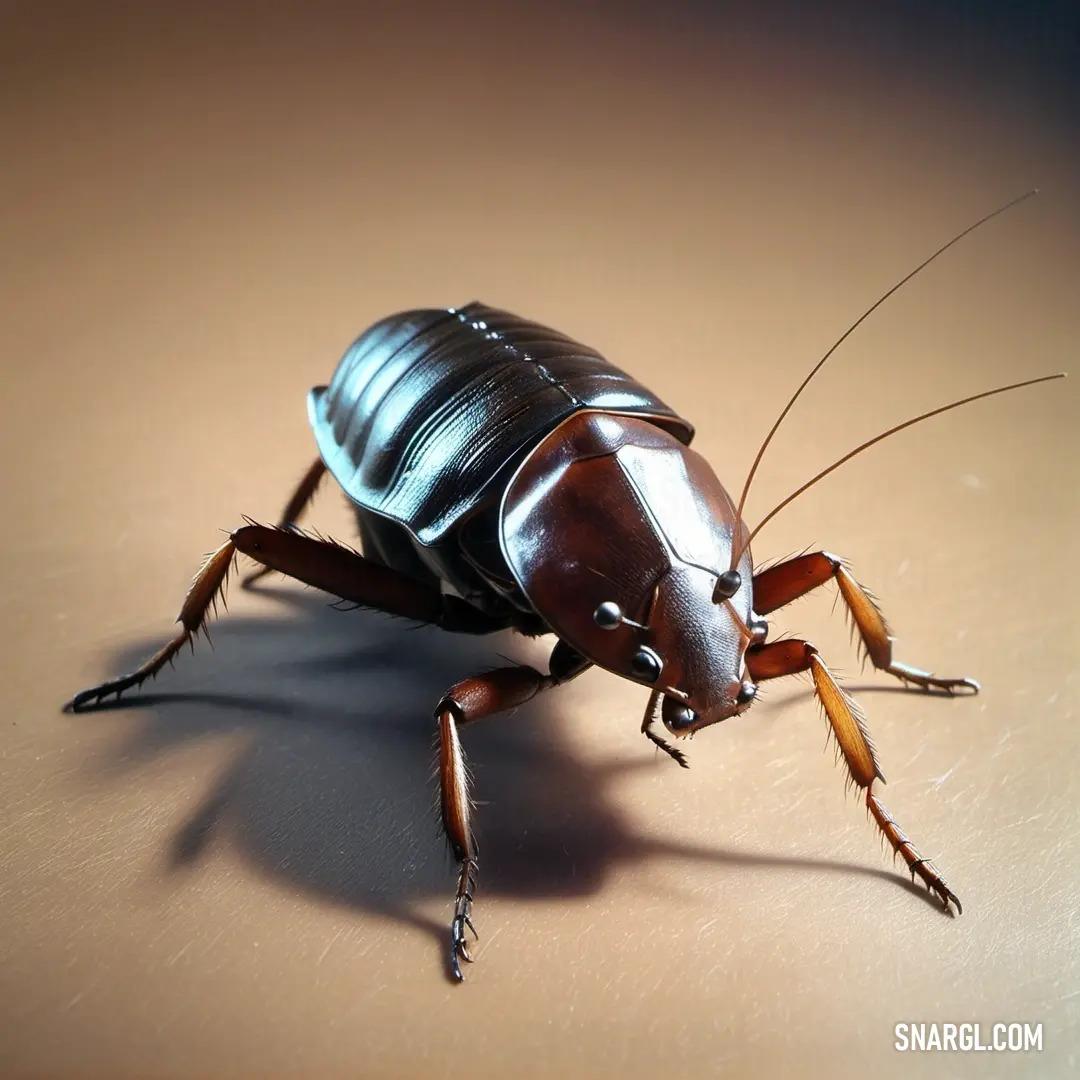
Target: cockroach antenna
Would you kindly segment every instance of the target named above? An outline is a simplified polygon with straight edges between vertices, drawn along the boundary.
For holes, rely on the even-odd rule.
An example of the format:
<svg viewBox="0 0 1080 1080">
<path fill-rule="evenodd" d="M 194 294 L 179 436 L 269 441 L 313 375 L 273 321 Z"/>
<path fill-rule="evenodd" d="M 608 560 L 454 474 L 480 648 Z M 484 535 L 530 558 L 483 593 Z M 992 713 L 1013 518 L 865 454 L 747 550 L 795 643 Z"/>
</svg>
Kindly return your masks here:
<svg viewBox="0 0 1080 1080">
<path fill-rule="evenodd" d="M 764 526 L 784 508 L 812 486 L 858 454 L 898 432 L 930 418 L 972 402 L 1021 388 L 1066 377 L 1066 373 L 1061 372 L 1034 378 L 992 389 L 946 404 L 901 423 L 864 442 L 821 471 L 774 507 L 755 527 L 739 549 L 741 555 Z"/>
<path fill-rule="evenodd" d="M 735 521 L 741 521 L 748 493 L 765 452 L 782 423 L 802 393 L 828 360 L 862 323 L 902 287 L 958 242 L 982 226 L 1038 193 L 1038 188 L 1033 188 L 1003 204 L 957 234 L 898 281 L 861 314 L 832 345 L 810 371 L 788 401 L 764 439 L 752 463 L 738 500 Z M 730 568 L 734 569 L 753 536 L 765 523 L 764 519 L 745 542 L 733 545 Z M 859 450 L 857 450 L 832 466 L 826 473 L 837 467 Z M 785 505 L 809 486 L 808 483 L 780 506 Z M 1024 383 L 989 392 L 996 393 L 1028 384 Z M 872 441 L 877 441 L 901 428 L 896 428 Z M 771 518 L 781 507 L 777 507 L 765 520 Z M 954 404 L 959 405 L 975 399 L 971 398 Z M 931 413 L 916 419 L 924 419 L 937 413 Z M 901 427 L 917 422 L 913 420 Z M 869 443 L 858 449 L 865 449 Z M 1057 375 L 1046 378 L 1061 377 Z"/>
</svg>

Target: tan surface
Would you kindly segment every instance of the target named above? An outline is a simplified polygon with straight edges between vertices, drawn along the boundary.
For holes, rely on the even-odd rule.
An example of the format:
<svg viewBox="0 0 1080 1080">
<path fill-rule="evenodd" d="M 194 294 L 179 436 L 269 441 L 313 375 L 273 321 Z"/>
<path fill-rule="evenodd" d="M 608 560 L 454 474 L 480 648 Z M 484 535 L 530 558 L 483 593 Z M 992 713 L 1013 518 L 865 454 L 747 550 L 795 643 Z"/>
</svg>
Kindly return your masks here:
<svg viewBox="0 0 1080 1080">
<path fill-rule="evenodd" d="M 803 682 L 776 687 L 747 715 L 697 738 L 688 774 L 657 758 L 637 732 L 644 692 L 601 672 L 467 736 L 481 807 L 480 959 L 461 988 L 447 984 L 441 957 L 453 878 L 432 818 L 429 709 L 449 681 L 510 656 L 542 656 L 540 645 L 462 640 L 327 610 L 321 596 L 283 585 L 270 597 L 234 593 L 214 638 L 123 710 L 72 718 L 58 708 L 73 691 L 131 663 L 164 637 L 198 558 L 242 512 L 269 519 L 313 454 L 303 401 L 357 331 L 388 310 L 481 298 L 567 329 L 643 378 L 699 425 L 698 446 L 736 488 L 759 438 L 809 364 L 879 291 L 979 213 L 1036 183 L 1045 193 L 952 252 L 862 329 L 790 418 L 751 500 L 751 521 L 817 468 L 878 429 L 956 395 L 1076 364 L 1080 163 L 1052 56 L 1030 68 L 961 22 L 934 32 L 824 19 L 815 30 L 774 17 L 549 16 L 345 19 L 330 6 L 298 17 L 207 5 L 172 18 L 85 4 L 47 18 L 20 4 L 5 18 L 3 191 L 4 715 L 0 788 L 0 1060 L 4 1076 L 1066 1076 L 1079 1050 L 1077 716 L 1077 380 L 977 406 L 889 442 L 799 501 L 761 535 L 759 560 L 818 544 L 845 554 L 885 603 L 907 661 L 983 679 L 982 697 L 949 701 L 891 692 L 863 692 L 898 821 L 937 859 L 966 905 L 962 918 L 946 918 L 894 873 L 823 745 L 823 724 Z M 896 1054 L 892 1026 L 902 1021 L 1042 1021 L 1046 1052 L 1030 1056 Z M 801 602 L 775 625 L 809 635 L 856 686 L 893 687 L 859 668 L 826 596 Z M 325 489 L 312 523 L 348 536 L 341 496 Z"/>
</svg>

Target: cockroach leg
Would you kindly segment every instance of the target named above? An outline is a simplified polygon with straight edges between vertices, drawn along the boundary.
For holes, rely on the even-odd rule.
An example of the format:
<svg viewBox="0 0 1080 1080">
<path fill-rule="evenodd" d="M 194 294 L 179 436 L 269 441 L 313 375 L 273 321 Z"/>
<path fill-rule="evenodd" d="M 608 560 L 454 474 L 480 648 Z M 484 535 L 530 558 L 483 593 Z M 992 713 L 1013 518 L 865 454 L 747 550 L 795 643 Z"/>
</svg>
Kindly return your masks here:
<svg viewBox="0 0 1080 1080">
<path fill-rule="evenodd" d="M 904 833 L 878 798 L 868 788 L 866 796 L 867 809 L 894 850 L 903 857 L 913 880 L 918 876 L 930 891 L 936 893 L 942 902 L 944 909 L 948 911 L 950 902 L 954 905 L 958 914 L 962 913 L 961 902 L 948 886 L 932 861 L 923 857 Z"/>
<path fill-rule="evenodd" d="M 816 694 L 823 707 L 853 783 L 866 792 L 866 804 L 868 811 L 895 853 L 902 856 L 913 878 L 920 877 L 929 889 L 937 894 L 947 911 L 952 904 L 960 914 L 962 905 L 932 862 L 922 856 L 873 793 L 874 782 L 885 782 L 877 761 L 875 750 L 860 709 L 836 681 L 811 643 L 790 638 L 773 643 L 751 646 L 746 655 L 748 671 L 755 682 L 810 671 Z"/>
<path fill-rule="evenodd" d="M 641 732 L 659 749 L 667 754 L 683 768 L 690 768 L 685 756 L 680 750 L 672 746 L 665 740 L 655 733 L 652 729 L 657 720 L 661 701 L 663 696 L 661 691 L 653 690 L 650 695 L 642 721 Z"/>
<path fill-rule="evenodd" d="M 281 529 L 290 529 L 296 526 L 313 497 L 327 469 L 321 457 L 315 460 L 303 476 L 283 510 L 277 527 Z M 243 588 L 250 588 L 257 581 L 270 572 L 270 567 L 262 566 L 244 577 L 241 582 Z"/>
<path fill-rule="evenodd" d="M 460 982 L 463 978 L 459 960 L 472 961 L 465 939 L 466 927 L 477 937 L 471 918 L 477 870 L 476 845 L 471 826 L 472 807 L 469 776 L 458 730 L 465 725 L 525 703 L 541 691 L 572 679 L 589 667 L 591 663 L 560 640 L 550 657 L 548 675 L 542 675 L 530 666 L 507 667 L 464 680 L 449 689 L 436 709 L 438 729 L 438 764 L 441 818 L 444 831 L 455 859 L 461 864 L 451 926 L 449 963 L 452 976 Z"/>
<path fill-rule="evenodd" d="M 373 562 L 343 544 L 330 540 L 312 537 L 297 531 L 250 523 L 234 532 L 231 538 L 237 549 L 264 566 L 362 607 L 369 607 L 423 623 L 440 624 L 443 616 L 443 602 L 439 592 L 400 572 Z"/>
<path fill-rule="evenodd" d="M 468 950 L 465 933 L 466 926 L 477 940 L 479 936 L 471 921 L 471 913 L 473 902 L 473 893 L 478 865 L 475 856 L 466 856 L 461 865 L 457 892 L 454 907 L 454 914 L 451 924 L 451 941 L 450 960 L 453 977 L 461 982 L 463 978 L 458 959 L 471 963 L 474 959 Z"/>
<path fill-rule="evenodd" d="M 175 637 L 134 672 L 78 693 L 68 705 L 75 712 L 104 698 L 142 684 L 156 673 L 203 628 L 210 608 L 223 593 L 232 561 L 238 552 L 248 555 L 258 563 L 350 602 L 415 621 L 467 633 L 489 633 L 503 626 L 458 598 L 445 595 L 393 569 L 377 564 L 335 541 L 313 538 L 297 532 L 250 523 L 232 533 L 229 540 L 210 556 L 193 581 L 178 618 L 183 628 Z"/>
<path fill-rule="evenodd" d="M 941 678 L 893 659 L 893 638 L 883 615 L 871 594 L 856 581 L 839 558 L 826 552 L 816 552 L 791 559 L 763 571 L 755 576 L 753 584 L 754 605 L 756 613 L 763 615 L 786 605 L 835 577 L 844 601 L 852 616 L 866 652 L 874 666 L 904 681 L 926 689 L 939 689 L 951 694 L 960 689 L 978 692 L 981 686 L 972 678 Z"/>
<path fill-rule="evenodd" d="M 440 801 L 441 818 L 444 831 L 454 856 L 461 864 L 452 920 L 449 960 L 453 977 L 460 982 L 463 978 L 458 958 L 469 962 L 473 959 L 467 949 L 464 932 L 466 925 L 473 928 L 470 920 L 477 867 L 471 824 L 472 805 L 469 790 L 469 777 L 458 733 L 459 720 L 452 703 L 437 712 L 438 722 Z"/>
<path fill-rule="evenodd" d="M 236 549 L 231 539 L 211 554 L 193 580 L 177 620 L 181 625 L 181 629 L 172 640 L 133 672 L 80 692 L 70 701 L 68 707 L 75 712 L 97 703 L 112 693 L 119 697 L 126 690 L 139 686 L 148 679 L 155 676 L 165 664 L 170 662 L 185 644 L 190 642 L 204 626 L 209 610 L 219 595 L 223 596 L 229 573 L 235 557 Z"/>
<path fill-rule="evenodd" d="M 461 599 L 438 591 L 402 572 L 375 562 L 334 540 L 311 537 L 301 532 L 251 523 L 233 532 L 231 538 L 237 550 L 265 566 L 358 606 L 382 611 L 389 614 L 459 632 L 485 634 L 503 628 L 505 624 L 491 618 Z"/>
</svg>

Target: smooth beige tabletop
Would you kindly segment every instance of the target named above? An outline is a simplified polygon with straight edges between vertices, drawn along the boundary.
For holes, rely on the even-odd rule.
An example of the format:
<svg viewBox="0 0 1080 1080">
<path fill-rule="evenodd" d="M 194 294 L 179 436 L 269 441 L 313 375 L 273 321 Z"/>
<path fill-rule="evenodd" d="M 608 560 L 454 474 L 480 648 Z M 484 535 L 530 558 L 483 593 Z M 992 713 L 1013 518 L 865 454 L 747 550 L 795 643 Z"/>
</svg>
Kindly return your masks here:
<svg viewBox="0 0 1080 1080">
<path fill-rule="evenodd" d="M 7 1077 L 620 1077 L 1052 1077 L 1075 1075 L 1080 1054 L 1078 436 L 1080 193 L 1076 84 L 1054 26 L 977 18 L 870 20 L 854 3 L 809 17 L 762 5 L 579 12 L 573 4 L 511 15 L 456 5 L 344 16 L 345 4 L 5 4 L 0 188 L 3 362 L 3 721 L 0 745 L 0 1075 Z M 72 692 L 132 666 L 166 639 L 192 572 L 243 514 L 271 521 L 314 454 L 304 398 L 366 325 L 395 309 L 483 300 L 565 330 L 635 374 L 698 426 L 697 447 L 736 491 L 766 430 L 813 361 L 891 284 L 976 218 L 1034 185 L 1043 193 L 964 241 L 887 303 L 828 364 L 781 429 L 748 502 L 751 525 L 806 478 L 865 438 L 922 410 L 1006 382 L 1071 368 L 1075 378 L 983 402 L 903 433 L 848 465 L 788 508 L 754 543 L 759 562 L 819 546 L 843 555 L 883 602 L 904 661 L 982 680 L 980 697 L 925 696 L 860 667 L 832 587 L 775 615 L 774 630 L 809 636 L 863 702 L 888 781 L 881 798 L 964 900 L 964 915 L 949 918 L 891 862 L 837 765 L 806 680 L 772 683 L 752 710 L 695 738 L 688 773 L 654 751 L 637 730 L 646 692 L 601 670 L 464 736 L 479 802 L 478 960 L 454 986 L 444 964 L 454 870 L 437 831 L 430 710 L 448 684 L 511 658 L 544 664 L 550 640 L 458 638 L 366 613 L 329 610 L 326 596 L 277 579 L 259 595 L 234 588 L 213 637 L 120 708 L 73 716 L 60 711 Z M 898 1052 L 896 1024 L 1041 1023 L 1042 1053 Z M 322 532 L 354 539 L 341 491 L 327 483 L 309 519 Z"/>
</svg>

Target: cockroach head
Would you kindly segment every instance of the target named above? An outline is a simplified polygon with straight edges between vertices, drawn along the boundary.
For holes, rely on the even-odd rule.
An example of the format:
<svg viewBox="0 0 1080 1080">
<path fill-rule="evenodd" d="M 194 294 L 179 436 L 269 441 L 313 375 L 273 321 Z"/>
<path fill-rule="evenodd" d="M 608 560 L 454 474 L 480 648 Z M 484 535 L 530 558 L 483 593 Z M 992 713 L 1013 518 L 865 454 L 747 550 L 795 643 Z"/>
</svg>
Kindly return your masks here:
<svg viewBox="0 0 1080 1080">
<path fill-rule="evenodd" d="M 664 693 L 664 722 L 674 734 L 687 734 L 746 709 L 755 695 L 746 673 L 745 652 L 755 635 L 750 629 L 752 568 L 748 551 L 729 569 L 734 523 L 731 501 L 706 462 L 665 431 L 641 419 L 582 413 L 570 419 L 538 445 L 509 482 L 500 512 L 500 540 L 504 557 L 524 595 L 555 633 L 592 661 L 621 676 Z"/>
</svg>

